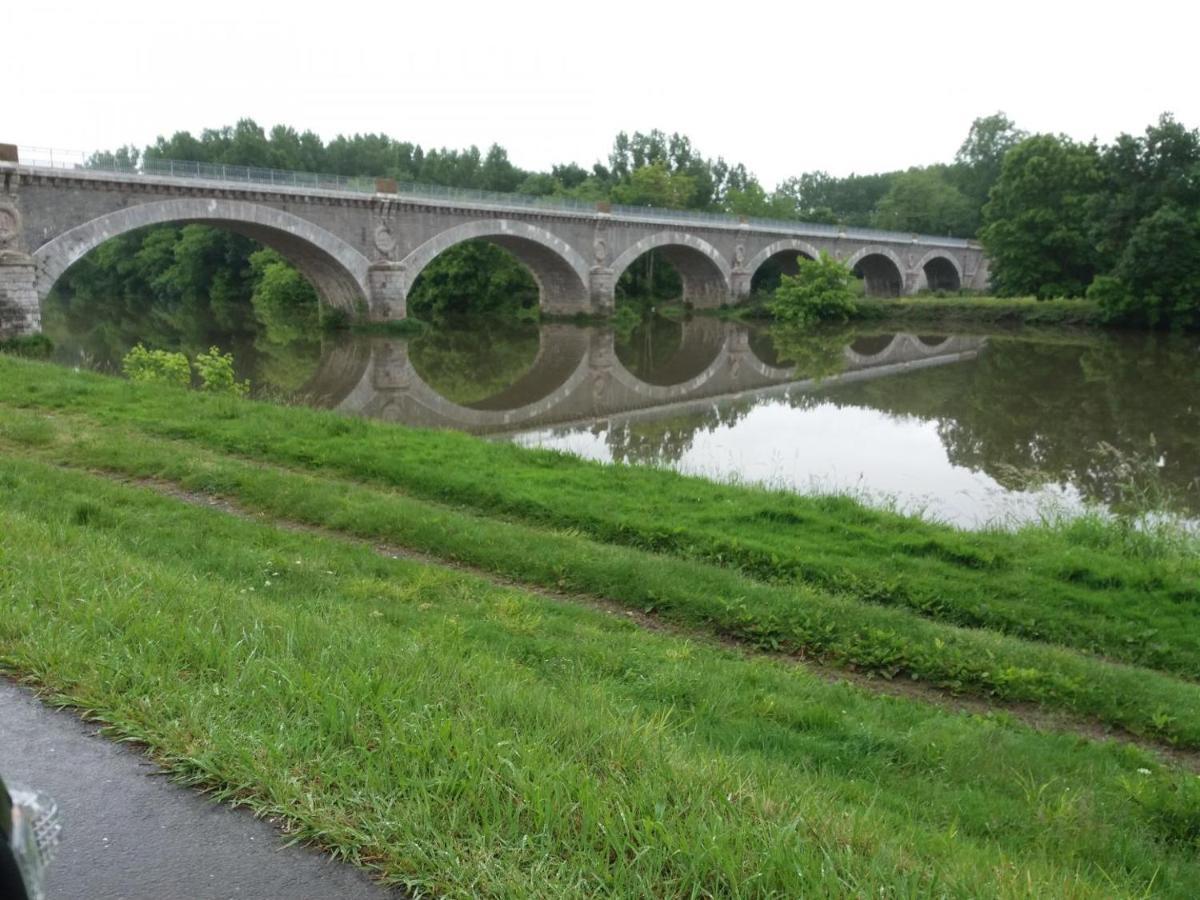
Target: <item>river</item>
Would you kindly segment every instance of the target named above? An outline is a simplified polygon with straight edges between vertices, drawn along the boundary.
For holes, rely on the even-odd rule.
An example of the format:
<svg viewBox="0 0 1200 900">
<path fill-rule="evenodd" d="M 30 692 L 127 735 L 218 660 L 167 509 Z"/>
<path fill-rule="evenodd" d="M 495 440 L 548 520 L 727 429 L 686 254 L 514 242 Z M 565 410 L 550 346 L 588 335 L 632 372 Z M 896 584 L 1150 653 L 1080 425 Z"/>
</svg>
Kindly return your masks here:
<svg viewBox="0 0 1200 900">
<path fill-rule="evenodd" d="M 1200 518 L 1200 339 L 1156 334 L 1082 331 L 987 331 L 913 333 L 877 325 L 812 334 L 695 317 L 685 320 L 654 319 L 621 329 L 560 324 L 469 322 L 443 324 L 415 337 L 340 335 L 313 337 L 278 326 L 251 334 L 203 336 L 232 350 L 257 396 L 422 427 L 451 428 L 604 461 L 662 466 L 707 477 L 805 492 L 849 494 L 871 503 L 966 527 L 1007 526 L 1095 506 L 1111 510 L 1168 509 L 1193 523 Z M 132 339 L 119 328 L 93 325 L 84 333 L 50 330 L 61 363 L 112 370 Z"/>
</svg>

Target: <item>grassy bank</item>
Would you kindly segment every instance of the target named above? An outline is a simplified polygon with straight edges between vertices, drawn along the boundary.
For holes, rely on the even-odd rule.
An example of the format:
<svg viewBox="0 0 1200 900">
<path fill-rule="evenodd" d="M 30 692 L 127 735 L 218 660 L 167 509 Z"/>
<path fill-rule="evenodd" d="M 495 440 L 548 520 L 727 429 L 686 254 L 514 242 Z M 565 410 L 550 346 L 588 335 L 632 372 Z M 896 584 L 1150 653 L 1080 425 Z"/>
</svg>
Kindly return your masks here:
<svg viewBox="0 0 1200 900">
<path fill-rule="evenodd" d="M 897 298 L 864 298 L 857 301 L 857 320 L 893 320 L 899 323 L 930 324 L 953 326 L 960 324 L 1102 326 L 1107 324 L 1098 303 L 1081 299 L 1040 300 L 1030 297 L 1021 298 L 913 296 Z"/>
<path fill-rule="evenodd" d="M 141 742 L 181 778 L 289 821 L 295 831 L 419 890 L 450 896 L 1145 896 L 1194 896 L 1200 888 L 1196 778 L 1164 768 L 1139 750 L 1030 731 L 1004 718 L 953 715 L 915 702 L 877 698 L 774 664 L 647 632 L 590 609 L 546 600 L 445 569 L 380 557 L 367 549 L 238 519 L 88 476 L 7 457 L 0 464 L 0 663 Z"/>
<path fill-rule="evenodd" d="M 167 479 L 189 489 L 226 496 L 266 514 L 396 543 L 525 583 L 605 597 L 681 624 L 778 652 L 802 653 L 888 677 L 913 677 L 957 691 L 1069 710 L 1135 732 L 1200 747 L 1200 687 L 1170 676 L 1197 671 L 1197 565 L 1187 546 L 1176 547 L 1118 526 L 1087 519 L 1068 527 L 975 535 L 863 508 L 845 499 L 821 500 L 718 485 L 649 470 L 612 468 L 453 435 L 417 432 L 310 411 L 188 395 L 188 410 L 179 410 L 178 394 L 32 364 L 0 363 L 9 387 L 0 435 L 5 446 L 70 465 Z M 454 504 L 410 490 L 414 474 L 463 474 L 444 460 L 457 459 L 487 481 L 489 493 L 456 492 Z M 1125 658 L 1143 667 L 1121 666 L 1089 654 L 1099 649 L 1105 658 Z M 307 468 L 310 474 L 262 465 L 266 460 Z M 541 513 L 520 491 L 546 495 Z M 230 455 L 229 450 L 259 458 L 256 464 Z M 400 465 L 386 478 L 374 466 Z M 963 618 L 988 628 L 954 627 Z M 31 408 L 14 408 L 12 390 Z M 430 465 L 414 468 L 420 455 L 429 455 Z M 770 567 L 743 564 L 769 558 Z"/>
<path fill-rule="evenodd" d="M 1016 326 L 1077 326 L 1100 327 L 1109 325 L 1097 303 L 1083 299 L 1039 300 L 1033 297 L 1001 298 L 990 296 L 924 295 L 888 298 L 876 297 L 860 297 L 855 300 L 856 310 L 851 319 L 861 322 L 885 321 L 890 325 L 903 326 L 907 324 L 950 328 L 973 325 Z M 752 321 L 770 319 L 765 307 L 766 297 L 755 297 L 748 304 L 723 310 L 721 315 Z"/>
</svg>

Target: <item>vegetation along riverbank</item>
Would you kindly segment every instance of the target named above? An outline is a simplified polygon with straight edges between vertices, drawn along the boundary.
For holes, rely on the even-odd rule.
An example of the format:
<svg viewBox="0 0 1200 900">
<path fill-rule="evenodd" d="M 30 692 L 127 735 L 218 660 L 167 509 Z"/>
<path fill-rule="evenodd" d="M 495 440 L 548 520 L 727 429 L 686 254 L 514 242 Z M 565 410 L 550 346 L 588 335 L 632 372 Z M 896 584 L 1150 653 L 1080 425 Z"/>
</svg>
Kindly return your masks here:
<svg viewBox="0 0 1200 900">
<path fill-rule="evenodd" d="M 91 374 L 0 357 L 1 665 L 136 740 L 185 780 L 283 818 L 299 833 L 375 869 L 386 880 L 443 894 L 569 893 L 746 894 L 865 893 L 905 885 L 909 893 L 1193 896 L 1199 886 L 1196 751 L 1200 749 L 1200 569 L 1191 537 L 1096 517 L 1006 531 L 964 532 L 837 499 L 727 486 L 639 467 L 598 465 L 553 453 Z M 877 696 L 870 679 L 928 690 L 925 700 Z M 981 703 L 970 716 L 925 701 L 941 696 Z M 1057 722 L 1036 730 L 1023 723 L 1026 709 Z M 866 681 L 860 687 L 828 682 L 828 670 Z"/>
</svg>

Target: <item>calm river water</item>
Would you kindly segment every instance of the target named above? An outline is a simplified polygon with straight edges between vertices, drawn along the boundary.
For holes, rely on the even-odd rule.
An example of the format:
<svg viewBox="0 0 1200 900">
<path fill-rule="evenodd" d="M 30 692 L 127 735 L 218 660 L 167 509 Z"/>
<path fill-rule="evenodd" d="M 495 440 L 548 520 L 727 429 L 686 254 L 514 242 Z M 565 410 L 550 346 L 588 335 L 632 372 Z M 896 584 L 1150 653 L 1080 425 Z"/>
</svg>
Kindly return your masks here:
<svg viewBox="0 0 1200 900">
<path fill-rule="evenodd" d="M 761 329 L 699 317 L 686 321 L 652 320 L 629 330 L 561 325 L 470 323 L 442 326 L 413 338 L 345 336 L 311 340 L 289 331 L 175 341 L 192 352 L 214 342 L 233 350 L 257 395 L 425 427 L 453 428 L 601 460 L 666 466 L 691 473 L 807 492 L 844 492 L 967 527 L 1025 521 L 1053 511 L 1074 511 L 1089 503 L 1121 508 L 1147 496 L 1163 498 L 1186 519 L 1200 519 L 1200 339 L 1158 335 L 1082 332 L 911 334 L 876 327 L 812 334 Z M 61 362 L 112 369 L 131 341 L 119 328 L 91 327 L 87 334 L 53 333 Z"/>
</svg>

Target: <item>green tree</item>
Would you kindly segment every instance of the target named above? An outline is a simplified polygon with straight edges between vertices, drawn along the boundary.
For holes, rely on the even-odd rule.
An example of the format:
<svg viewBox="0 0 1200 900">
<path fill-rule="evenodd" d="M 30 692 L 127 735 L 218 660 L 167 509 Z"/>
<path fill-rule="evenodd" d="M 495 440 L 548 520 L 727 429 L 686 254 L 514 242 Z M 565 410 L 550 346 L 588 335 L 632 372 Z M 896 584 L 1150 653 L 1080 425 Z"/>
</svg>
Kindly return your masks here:
<svg viewBox="0 0 1200 900">
<path fill-rule="evenodd" d="M 1026 138 L 1028 134 L 1021 130 L 1002 111 L 989 116 L 975 119 L 966 138 L 956 154 L 955 160 L 958 170 L 960 188 L 978 211 L 987 202 L 990 190 L 1000 176 L 1004 157 L 1008 151 Z"/>
<path fill-rule="evenodd" d="M 857 294 L 856 280 L 851 270 L 838 260 L 822 252 L 818 260 L 799 258 L 797 275 L 784 275 L 767 308 L 778 322 L 808 325 L 824 322 L 846 322 L 856 311 L 855 298 Z"/>
<path fill-rule="evenodd" d="M 959 235 L 973 232 L 977 214 L 971 202 L 946 176 L 941 167 L 915 168 L 896 177 L 886 195 L 880 200 L 877 213 L 877 225 L 886 229 L 933 234 Z"/>
<path fill-rule="evenodd" d="M 1082 295 L 1097 271 L 1097 256 L 1090 237 L 1087 211 L 1101 183 L 1098 150 L 1094 144 L 1079 144 L 1064 136 L 1038 135 L 1022 141 L 1005 154 L 1000 176 L 983 211 L 985 223 L 980 235 L 990 257 L 992 287 L 1001 295 L 1031 294 L 1041 297 Z"/>
<path fill-rule="evenodd" d="M 1089 297 L 1099 300 L 1110 320 L 1153 327 L 1164 325 L 1188 328 L 1200 328 L 1200 209 L 1186 210 L 1174 203 L 1167 203 L 1139 222 L 1126 245 L 1112 274 L 1097 278 L 1089 290 Z"/>
<path fill-rule="evenodd" d="M 695 190 L 695 181 L 689 175 L 671 172 L 664 162 L 658 161 L 634 169 L 628 179 L 612 188 L 612 198 L 615 202 L 632 206 L 650 206 L 675 209 L 686 208 Z"/>
</svg>

